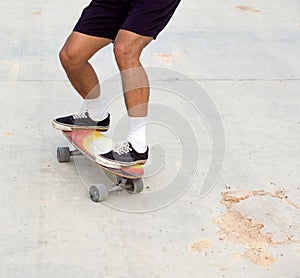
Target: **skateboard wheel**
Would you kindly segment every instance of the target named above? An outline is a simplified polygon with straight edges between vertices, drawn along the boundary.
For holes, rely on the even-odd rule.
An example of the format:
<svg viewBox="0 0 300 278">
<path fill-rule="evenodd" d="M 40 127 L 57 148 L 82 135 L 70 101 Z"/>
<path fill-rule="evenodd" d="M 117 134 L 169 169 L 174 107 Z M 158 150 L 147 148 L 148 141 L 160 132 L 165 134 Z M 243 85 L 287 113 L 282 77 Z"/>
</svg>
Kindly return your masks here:
<svg viewBox="0 0 300 278">
<path fill-rule="evenodd" d="M 70 160 L 70 151 L 69 147 L 58 147 L 57 150 L 57 158 L 58 162 L 69 162 Z"/>
<path fill-rule="evenodd" d="M 89 192 L 91 200 L 95 202 L 100 202 L 106 200 L 108 196 L 108 191 L 105 185 L 101 184 L 97 184 L 90 187 Z"/>
<path fill-rule="evenodd" d="M 127 185 L 131 185 L 131 188 L 127 189 L 128 194 L 129 193 L 136 194 L 142 192 L 143 190 L 144 185 L 143 184 L 143 180 L 140 178 L 136 179 L 128 179 L 127 184 Z"/>
</svg>

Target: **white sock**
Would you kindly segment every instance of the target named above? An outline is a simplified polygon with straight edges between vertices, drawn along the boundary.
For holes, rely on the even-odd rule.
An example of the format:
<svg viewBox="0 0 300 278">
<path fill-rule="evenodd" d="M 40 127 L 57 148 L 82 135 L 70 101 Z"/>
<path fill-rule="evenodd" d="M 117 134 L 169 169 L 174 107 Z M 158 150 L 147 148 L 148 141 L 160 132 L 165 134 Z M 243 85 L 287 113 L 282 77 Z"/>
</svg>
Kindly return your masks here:
<svg viewBox="0 0 300 278">
<path fill-rule="evenodd" d="M 89 115 L 93 120 L 98 121 L 104 120 L 107 116 L 108 114 L 104 108 L 101 97 L 99 96 L 98 98 L 92 99 L 84 99 L 84 102 L 86 106 L 89 113 Z"/>
<path fill-rule="evenodd" d="M 147 117 L 129 117 L 130 128 L 129 129 L 129 135 L 127 140 L 131 143 L 133 147 L 138 153 L 142 153 L 146 152 L 147 148 L 146 137 L 146 125 Z"/>
</svg>

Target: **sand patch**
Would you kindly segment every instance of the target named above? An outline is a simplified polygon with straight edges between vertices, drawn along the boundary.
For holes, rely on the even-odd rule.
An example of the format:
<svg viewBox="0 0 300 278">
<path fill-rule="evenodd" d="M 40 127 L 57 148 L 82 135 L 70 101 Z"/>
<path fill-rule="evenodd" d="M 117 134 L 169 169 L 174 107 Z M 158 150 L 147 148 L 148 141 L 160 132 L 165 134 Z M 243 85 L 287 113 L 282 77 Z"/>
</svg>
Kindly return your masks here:
<svg viewBox="0 0 300 278">
<path fill-rule="evenodd" d="M 191 250 L 197 252 L 201 253 L 202 252 L 208 249 L 210 245 L 209 241 L 205 240 L 198 240 L 194 242 L 191 247 Z"/>
<path fill-rule="evenodd" d="M 250 248 L 246 249 L 243 255 L 244 258 L 248 260 L 257 265 L 262 266 L 268 266 L 276 262 L 276 259 L 272 256 L 271 255 L 266 253 L 262 248 Z"/>
<path fill-rule="evenodd" d="M 236 8 L 241 10 L 244 11 L 248 11 L 253 13 L 257 13 L 261 11 L 260 10 L 255 8 L 251 6 L 243 5 L 238 5 L 240 6 L 236 6 Z"/>
<path fill-rule="evenodd" d="M 226 240 L 238 244 L 245 245 L 245 250 L 242 256 L 253 263 L 262 266 L 267 266 L 277 261 L 272 255 L 267 253 L 270 247 L 291 242 L 300 243 L 300 227 L 297 220 L 300 219 L 300 213 L 298 204 L 289 200 L 287 195 L 283 190 L 272 193 L 261 190 L 256 191 L 239 190 L 235 191 L 229 191 L 222 193 L 221 203 L 226 207 L 227 211 L 213 222 L 218 226 L 219 230 L 217 234 L 220 240 Z"/>
<path fill-rule="evenodd" d="M 159 62 L 161 62 L 165 64 L 170 64 L 173 58 L 174 60 L 175 56 L 175 55 L 171 53 L 160 53 L 155 56 L 161 61 Z"/>
<path fill-rule="evenodd" d="M 11 137 L 13 134 L 13 132 L 5 132 L 2 134 L 6 137 Z"/>
</svg>

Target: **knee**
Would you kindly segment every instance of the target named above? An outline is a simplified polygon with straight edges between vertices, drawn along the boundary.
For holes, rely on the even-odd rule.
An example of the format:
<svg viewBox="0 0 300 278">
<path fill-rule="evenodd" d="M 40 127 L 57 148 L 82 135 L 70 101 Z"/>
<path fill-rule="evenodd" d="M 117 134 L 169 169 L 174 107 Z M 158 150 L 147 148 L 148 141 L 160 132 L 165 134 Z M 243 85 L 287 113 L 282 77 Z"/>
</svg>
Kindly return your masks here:
<svg viewBox="0 0 300 278">
<path fill-rule="evenodd" d="M 59 58 L 62 65 L 65 69 L 71 68 L 75 68 L 81 65 L 82 63 L 79 58 L 80 57 L 78 52 L 75 48 L 69 47 L 64 47 L 60 50 L 59 54 Z"/>
<path fill-rule="evenodd" d="M 139 60 L 139 54 L 138 56 L 136 52 L 135 54 L 134 48 L 129 45 L 125 42 L 118 42 L 114 44 L 114 54 L 117 62 L 120 67 L 124 67 L 133 63 Z"/>
</svg>

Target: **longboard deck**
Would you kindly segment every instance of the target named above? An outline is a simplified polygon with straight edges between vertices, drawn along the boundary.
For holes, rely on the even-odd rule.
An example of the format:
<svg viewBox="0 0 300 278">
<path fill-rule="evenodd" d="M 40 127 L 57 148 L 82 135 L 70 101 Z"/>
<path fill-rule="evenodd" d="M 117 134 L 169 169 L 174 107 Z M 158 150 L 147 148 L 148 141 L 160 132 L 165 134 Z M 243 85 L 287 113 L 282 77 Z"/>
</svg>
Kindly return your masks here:
<svg viewBox="0 0 300 278">
<path fill-rule="evenodd" d="M 104 170 L 112 174 L 122 177 L 132 179 L 136 179 L 140 178 L 144 175 L 144 171 L 141 165 L 132 166 L 128 167 L 123 167 L 120 169 L 109 168 L 98 163 L 96 163 L 95 159 L 98 154 L 105 151 L 105 145 L 107 145 L 109 141 L 107 137 L 100 132 L 95 130 L 83 130 L 79 130 L 67 131 L 62 131 L 62 134 L 67 138 L 69 142 L 85 156 L 94 162 L 100 167 Z"/>
</svg>

